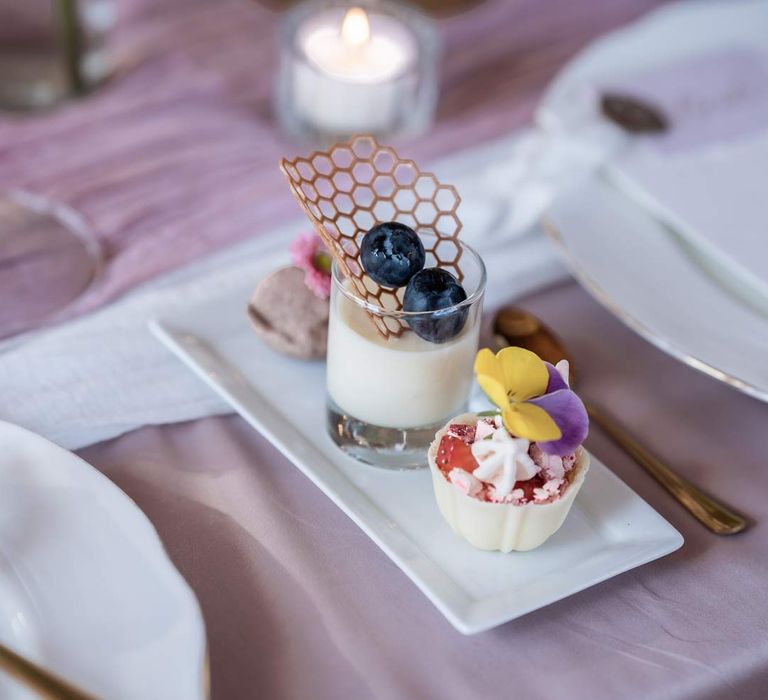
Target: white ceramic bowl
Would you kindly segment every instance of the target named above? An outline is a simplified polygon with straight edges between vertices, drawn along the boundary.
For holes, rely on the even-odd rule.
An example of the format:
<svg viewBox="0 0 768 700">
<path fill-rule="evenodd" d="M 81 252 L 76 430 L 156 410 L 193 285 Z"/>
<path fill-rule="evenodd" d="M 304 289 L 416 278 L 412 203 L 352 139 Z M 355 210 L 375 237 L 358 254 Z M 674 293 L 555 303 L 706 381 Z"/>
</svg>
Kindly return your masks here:
<svg viewBox="0 0 768 700">
<path fill-rule="evenodd" d="M 525 551 L 538 547 L 557 531 L 563 523 L 583 483 L 589 467 L 589 454 L 580 447 L 577 452 L 577 458 L 566 492 L 556 501 L 543 504 L 530 503 L 522 505 L 481 501 L 462 492 L 446 479 L 438 467 L 436 459 L 440 442 L 451 424 L 475 425 L 479 418 L 474 414 L 463 414 L 449 421 L 436 435 L 428 454 L 435 496 L 440 512 L 456 534 L 462 537 L 474 546 L 482 550 Z"/>
</svg>

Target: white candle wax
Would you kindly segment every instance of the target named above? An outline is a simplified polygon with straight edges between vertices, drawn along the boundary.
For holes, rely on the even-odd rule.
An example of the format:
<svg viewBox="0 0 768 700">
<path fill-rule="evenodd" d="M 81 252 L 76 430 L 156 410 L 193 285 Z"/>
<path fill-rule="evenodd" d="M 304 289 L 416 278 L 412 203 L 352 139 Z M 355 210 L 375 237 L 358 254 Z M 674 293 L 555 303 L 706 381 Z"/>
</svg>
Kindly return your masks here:
<svg viewBox="0 0 768 700">
<path fill-rule="evenodd" d="M 313 15 L 297 30 L 293 76 L 294 105 L 302 119 L 320 130 L 337 134 L 385 131 L 393 126 L 400 110 L 407 109 L 409 96 L 414 93 L 416 78 L 413 67 L 418 52 L 414 35 L 403 23 L 392 17 L 376 13 L 368 15 L 359 9 L 330 8 Z"/>
</svg>

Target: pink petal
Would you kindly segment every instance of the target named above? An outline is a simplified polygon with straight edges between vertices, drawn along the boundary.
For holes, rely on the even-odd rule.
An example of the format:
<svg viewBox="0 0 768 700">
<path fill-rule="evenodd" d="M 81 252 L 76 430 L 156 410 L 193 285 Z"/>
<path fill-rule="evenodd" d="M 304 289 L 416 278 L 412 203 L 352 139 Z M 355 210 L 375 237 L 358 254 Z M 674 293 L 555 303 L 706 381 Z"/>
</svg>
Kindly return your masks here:
<svg viewBox="0 0 768 700">
<path fill-rule="evenodd" d="M 310 232 L 299 236 L 291 243 L 290 250 L 294 264 L 298 267 L 308 272 L 314 268 L 314 258 L 321 243 L 319 237 L 314 233 Z"/>
</svg>

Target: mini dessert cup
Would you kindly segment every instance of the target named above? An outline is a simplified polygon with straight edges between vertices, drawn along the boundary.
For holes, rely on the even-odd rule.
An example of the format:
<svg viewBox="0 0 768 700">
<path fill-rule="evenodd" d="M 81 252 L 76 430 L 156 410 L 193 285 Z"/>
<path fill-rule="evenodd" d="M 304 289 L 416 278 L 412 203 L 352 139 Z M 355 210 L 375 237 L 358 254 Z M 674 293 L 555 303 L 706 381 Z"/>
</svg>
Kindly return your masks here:
<svg viewBox="0 0 768 700">
<path fill-rule="evenodd" d="M 440 512 L 455 533 L 477 548 L 484 550 L 499 550 L 503 552 L 531 550 L 541 545 L 561 527 L 582 485 L 589 467 L 589 455 L 581 446 L 576 451 L 577 459 L 573 468 L 568 474 L 568 484 L 564 491 L 556 500 L 546 503 L 531 502 L 521 505 L 483 501 L 462 492 L 449 481 L 437 465 L 437 453 L 441 441 L 451 425 L 459 424 L 476 425 L 479 417 L 474 414 L 463 414 L 449 421 L 436 435 L 429 449 L 428 456 L 435 496 Z"/>
<path fill-rule="evenodd" d="M 327 424 L 330 436 L 339 447 L 361 462 L 391 469 L 408 469 L 426 466 L 425 454 L 435 432 L 450 416 L 465 410 L 473 378 L 473 363 L 477 349 L 486 277 L 483 261 L 472 248 L 459 241 L 462 281 L 467 298 L 462 302 L 438 311 L 418 313 L 387 309 L 364 301 L 333 264 L 327 359 Z M 407 328 L 402 334 L 384 337 L 370 317 L 394 327 L 399 323 Z M 446 331 L 442 342 L 431 342 L 413 330 L 435 329 L 435 324 Z M 429 235 L 421 234 L 427 248 L 430 244 Z"/>
</svg>

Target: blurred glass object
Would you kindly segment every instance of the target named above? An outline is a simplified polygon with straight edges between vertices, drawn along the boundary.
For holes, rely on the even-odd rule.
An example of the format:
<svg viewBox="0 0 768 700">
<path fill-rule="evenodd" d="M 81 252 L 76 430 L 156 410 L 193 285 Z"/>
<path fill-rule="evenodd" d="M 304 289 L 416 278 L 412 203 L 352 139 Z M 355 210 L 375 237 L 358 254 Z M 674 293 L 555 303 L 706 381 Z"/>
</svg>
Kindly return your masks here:
<svg viewBox="0 0 768 700">
<path fill-rule="evenodd" d="M 65 205 L 27 191 L 11 190 L 0 194 L 0 339 L 61 319 L 98 276 L 102 263 L 102 252 L 97 238 L 81 216 Z M 116 19 L 116 0 L 0 0 L 0 109 L 27 110 L 49 108 L 71 97 L 84 94 L 107 77 L 112 69 L 106 38 Z"/>
<path fill-rule="evenodd" d="M 282 130 L 297 141 L 328 145 L 345 139 L 356 133 L 368 133 L 388 138 L 406 135 L 410 137 L 424 133 L 431 126 L 437 101 L 440 39 L 432 21 L 416 10 L 400 2 L 385 0 L 355 0 L 352 6 L 348 0 L 306 0 L 283 15 L 280 28 L 280 69 L 277 76 L 275 110 Z"/>
<path fill-rule="evenodd" d="M 106 38 L 116 19 L 116 0 L 0 0 L 0 109 L 29 110 L 50 107 L 72 96 L 84 93 L 105 79 L 111 71 L 111 63 Z"/>
<path fill-rule="evenodd" d="M 65 205 L 26 191 L 12 190 L 0 193 L 0 306 L 0 339 L 21 333 L 57 320 L 69 309 L 99 275 L 103 256 L 98 240 L 86 222 L 77 212 Z"/>
</svg>

